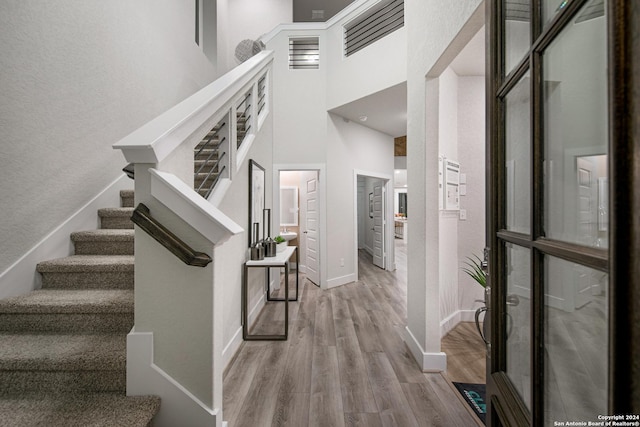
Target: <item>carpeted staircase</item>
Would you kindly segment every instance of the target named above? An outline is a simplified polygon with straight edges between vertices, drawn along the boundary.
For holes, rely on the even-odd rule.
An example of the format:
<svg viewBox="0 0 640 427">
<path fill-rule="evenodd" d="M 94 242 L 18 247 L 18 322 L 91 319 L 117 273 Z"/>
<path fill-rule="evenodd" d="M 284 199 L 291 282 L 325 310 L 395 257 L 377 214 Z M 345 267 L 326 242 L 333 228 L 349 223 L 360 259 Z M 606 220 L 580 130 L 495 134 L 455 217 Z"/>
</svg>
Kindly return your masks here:
<svg viewBox="0 0 640 427">
<path fill-rule="evenodd" d="M 37 270 L 42 276 L 42 289 L 21 296 L 0 300 L 0 426 L 45 426 L 49 427 L 90 426 L 150 426 L 160 406 L 160 399 L 152 396 L 126 397 L 126 336 L 134 324 L 134 230 L 130 217 L 133 210 L 133 191 L 122 191 L 122 208 L 100 209 L 101 230 L 74 232 L 71 237 L 75 247 L 75 255 L 38 263 Z"/>
</svg>

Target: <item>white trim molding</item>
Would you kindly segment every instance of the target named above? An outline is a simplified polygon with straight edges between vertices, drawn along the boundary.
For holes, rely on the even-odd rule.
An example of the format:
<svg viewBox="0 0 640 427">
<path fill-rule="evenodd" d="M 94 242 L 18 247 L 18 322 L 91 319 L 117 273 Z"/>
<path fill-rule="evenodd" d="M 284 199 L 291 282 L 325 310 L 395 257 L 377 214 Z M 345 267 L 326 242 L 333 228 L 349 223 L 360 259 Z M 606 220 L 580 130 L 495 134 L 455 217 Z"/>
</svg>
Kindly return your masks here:
<svg viewBox="0 0 640 427">
<path fill-rule="evenodd" d="M 211 242 L 215 244 L 221 244 L 233 235 L 241 233 L 245 230 L 232 220 L 173 174 L 149 168 L 151 176 L 151 195 L 184 220 Z"/>
<path fill-rule="evenodd" d="M 127 337 L 127 395 L 131 396 L 142 395 L 155 395 L 161 397 L 161 407 L 154 419 L 154 427 L 171 427 L 175 426 L 194 427 L 222 427 L 222 409 L 208 407 L 163 370 L 154 364 L 153 345 L 153 332 L 136 332 L 132 330 Z"/>
<path fill-rule="evenodd" d="M 156 164 L 169 155 L 204 123 L 210 118 L 221 111 L 241 89 L 260 76 L 271 64 L 273 60 L 273 51 L 263 51 L 233 69 L 210 84 L 114 144 L 113 149 L 121 149 L 127 161 L 131 163 L 139 163 Z"/>
<path fill-rule="evenodd" d="M 405 342 L 423 372 L 442 372 L 446 371 L 447 365 L 447 358 L 445 352 L 430 353 L 426 353 L 408 327 L 405 327 Z"/>
<path fill-rule="evenodd" d="M 356 281 L 356 276 L 354 272 L 350 274 L 330 279 L 327 280 L 327 289 L 333 288 L 339 286 L 354 282 Z"/>
</svg>

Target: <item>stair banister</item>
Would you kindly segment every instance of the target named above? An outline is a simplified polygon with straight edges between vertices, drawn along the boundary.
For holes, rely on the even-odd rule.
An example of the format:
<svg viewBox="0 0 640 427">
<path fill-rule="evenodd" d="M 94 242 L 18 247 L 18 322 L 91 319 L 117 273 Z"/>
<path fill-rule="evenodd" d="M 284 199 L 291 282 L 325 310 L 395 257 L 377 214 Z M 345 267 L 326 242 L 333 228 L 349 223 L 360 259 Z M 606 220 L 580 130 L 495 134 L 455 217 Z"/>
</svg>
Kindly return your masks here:
<svg viewBox="0 0 640 427">
<path fill-rule="evenodd" d="M 236 107 L 239 97 L 250 91 L 255 92 L 259 80 L 268 77 L 273 58 L 273 52 L 263 51 L 116 143 L 113 149 L 121 149 L 128 163 L 127 169 L 135 181 L 135 203 L 145 205 L 163 225 L 191 248 L 181 259 L 193 257 L 203 268 L 193 268 L 181 261 L 157 242 L 162 241 L 176 243 L 176 239 L 160 231 L 165 236 L 159 240 L 141 232 L 151 221 L 142 208 L 136 216 L 144 221 L 138 221 L 135 242 L 135 327 L 127 337 L 127 393 L 131 395 L 154 394 L 162 397 L 162 404 L 154 422 L 158 427 L 179 425 L 186 426 L 222 426 L 222 404 L 223 336 L 223 322 L 225 283 L 214 279 L 214 274 L 235 269 L 233 265 L 216 260 L 214 249 L 245 229 L 215 206 L 232 184 L 233 176 L 246 160 L 253 142 L 272 141 L 267 131 L 259 134 L 260 123 L 269 116 L 269 105 L 255 119 L 256 129 L 240 152 L 233 149 L 223 156 L 218 169 L 226 171 L 208 201 L 194 189 L 194 148 L 214 126 L 222 121 L 227 124 L 225 145 L 236 138 Z M 230 250 L 235 254 L 245 249 L 231 244 Z M 183 286 L 188 283 L 188 293 Z"/>
<path fill-rule="evenodd" d="M 153 218 L 148 207 L 141 203 L 135 209 L 131 218 L 132 221 L 156 240 L 187 265 L 200 267 L 204 267 L 212 261 L 211 257 L 204 253 L 196 251 L 176 236 L 160 223 L 157 219 Z"/>
</svg>

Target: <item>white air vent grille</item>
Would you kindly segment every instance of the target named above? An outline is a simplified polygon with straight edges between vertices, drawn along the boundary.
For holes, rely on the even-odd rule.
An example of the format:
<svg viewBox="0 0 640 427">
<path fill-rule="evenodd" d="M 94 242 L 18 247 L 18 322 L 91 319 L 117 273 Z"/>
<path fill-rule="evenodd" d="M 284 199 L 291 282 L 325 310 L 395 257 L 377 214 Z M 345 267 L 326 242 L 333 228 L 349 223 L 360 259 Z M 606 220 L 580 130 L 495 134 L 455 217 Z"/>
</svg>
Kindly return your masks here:
<svg viewBox="0 0 640 427">
<path fill-rule="evenodd" d="M 289 39 L 289 69 L 319 69 L 319 37 L 296 37 Z"/>
<path fill-rule="evenodd" d="M 363 17 L 349 24 L 345 28 L 345 54 L 348 56 L 366 47 L 387 35 L 404 26 L 404 0 L 393 0 L 374 10 L 368 13 Z"/>
</svg>

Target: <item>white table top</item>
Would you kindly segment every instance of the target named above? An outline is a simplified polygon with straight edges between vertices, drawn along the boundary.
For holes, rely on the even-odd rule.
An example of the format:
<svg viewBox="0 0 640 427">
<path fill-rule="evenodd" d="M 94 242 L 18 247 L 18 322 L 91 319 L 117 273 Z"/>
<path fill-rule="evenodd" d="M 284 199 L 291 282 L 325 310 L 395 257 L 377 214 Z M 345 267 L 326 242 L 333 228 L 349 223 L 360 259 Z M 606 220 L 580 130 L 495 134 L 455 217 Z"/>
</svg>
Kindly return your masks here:
<svg viewBox="0 0 640 427">
<path fill-rule="evenodd" d="M 246 261 L 245 265 L 252 267 L 266 267 L 270 266 L 275 267 L 280 266 L 284 266 L 294 252 L 297 246 L 287 246 L 284 251 L 278 253 L 278 251 L 274 257 L 266 257 L 262 260 L 250 260 Z"/>
</svg>

